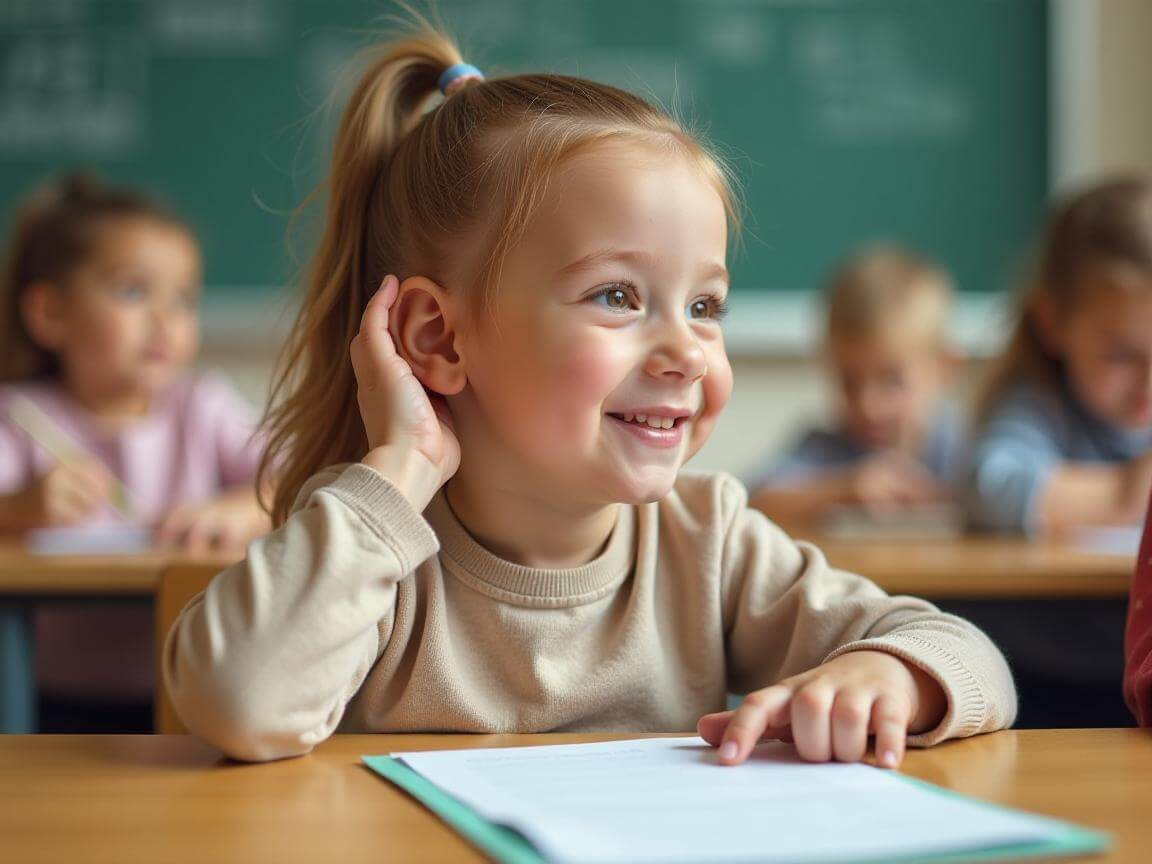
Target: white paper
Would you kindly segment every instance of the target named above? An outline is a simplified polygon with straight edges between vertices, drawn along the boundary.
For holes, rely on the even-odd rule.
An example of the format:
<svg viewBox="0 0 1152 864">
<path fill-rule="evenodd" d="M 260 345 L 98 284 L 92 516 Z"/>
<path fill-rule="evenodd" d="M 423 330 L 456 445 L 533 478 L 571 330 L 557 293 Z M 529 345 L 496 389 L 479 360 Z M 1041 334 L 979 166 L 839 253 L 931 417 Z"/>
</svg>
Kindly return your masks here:
<svg viewBox="0 0 1152 864">
<path fill-rule="evenodd" d="M 1080 551 L 1097 554 L 1114 555 L 1133 558 L 1137 555 L 1142 534 L 1142 525 L 1119 525 L 1117 526 L 1104 526 L 1078 529 L 1073 536 L 1073 544 Z"/>
<path fill-rule="evenodd" d="M 154 546 L 153 533 L 150 529 L 142 527 L 110 525 L 86 527 L 46 529 L 29 532 L 24 539 L 25 548 L 31 553 L 41 555 L 126 555 L 145 553 L 152 550 Z"/>
<path fill-rule="evenodd" d="M 1047 840 L 1063 831 L 1061 823 L 997 808 L 922 787 L 888 771 L 861 765 L 803 763 L 789 744 L 763 743 L 745 765 L 719 766 L 713 749 L 697 738 L 664 738 L 577 745 L 397 753 L 392 755 L 490 820 L 518 829 L 550 860 L 575 864 L 591 862 L 829 862 L 922 855 Z"/>
</svg>

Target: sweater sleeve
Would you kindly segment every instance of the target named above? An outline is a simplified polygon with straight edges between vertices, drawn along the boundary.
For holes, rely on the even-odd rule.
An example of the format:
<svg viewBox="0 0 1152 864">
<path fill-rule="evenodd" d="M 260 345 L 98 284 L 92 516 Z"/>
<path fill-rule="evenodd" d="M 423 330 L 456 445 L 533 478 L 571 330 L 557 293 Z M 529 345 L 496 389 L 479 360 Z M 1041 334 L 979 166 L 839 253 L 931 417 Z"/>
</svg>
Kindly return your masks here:
<svg viewBox="0 0 1152 864">
<path fill-rule="evenodd" d="M 831 568 L 822 553 L 812 544 L 793 541 L 760 513 L 747 508 L 745 491 L 733 481 L 720 486 L 720 507 L 725 531 L 721 585 L 730 690 L 743 693 L 765 687 L 854 650 L 885 651 L 923 670 L 939 683 L 947 697 L 947 712 L 937 728 L 909 737 L 912 746 L 928 746 L 944 740 L 1008 727 L 1016 716 L 1016 694 L 1009 669 L 999 650 L 978 628 L 960 618 L 943 613 L 927 601 L 907 596 L 890 596 L 864 577 Z"/>
<path fill-rule="evenodd" d="M 429 525 L 396 488 L 370 468 L 359 464 L 318 474 L 301 492 L 294 512 L 279 529 L 249 544 L 247 557 L 222 572 L 181 613 L 167 637 L 162 656 L 163 677 L 177 712 L 189 730 L 236 759 L 259 761 L 304 754 L 334 732 L 350 699 L 361 685 L 380 652 L 379 627 L 393 615 L 397 583 L 438 550 L 438 542 Z"/>
<path fill-rule="evenodd" d="M 1150 505 L 1136 563 L 1135 572 L 1131 585 L 1125 641 L 1126 664 L 1123 685 L 1125 700 L 1140 726 L 1152 728 L 1152 505 Z"/>
</svg>

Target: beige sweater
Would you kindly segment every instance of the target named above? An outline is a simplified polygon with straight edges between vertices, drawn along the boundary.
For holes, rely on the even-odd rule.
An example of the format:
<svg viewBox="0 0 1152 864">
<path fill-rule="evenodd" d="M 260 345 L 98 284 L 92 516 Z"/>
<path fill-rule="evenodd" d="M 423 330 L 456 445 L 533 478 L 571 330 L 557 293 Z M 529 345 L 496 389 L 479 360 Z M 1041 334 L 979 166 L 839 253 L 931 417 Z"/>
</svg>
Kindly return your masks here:
<svg viewBox="0 0 1152 864">
<path fill-rule="evenodd" d="M 924 669 L 945 688 L 949 707 L 939 727 L 909 740 L 917 745 L 1004 728 L 1015 718 L 1015 691 L 1004 658 L 979 630 L 919 599 L 890 596 L 862 577 L 832 569 L 814 546 L 792 541 L 760 513 L 747 508 L 744 488 L 729 476 L 684 473 L 672 493 L 658 503 L 623 508 L 605 551 L 591 563 L 571 570 L 533 570 L 501 560 L 479 545 L 455 519 L 441 492 L 421 515 L 378 472 L 359 464 L 323 472 L 308 483 L 286 525 L 250 545 L 247 558 L 221 573 L 182 613 L 165 644 L 164 675 L 177 711 L 190 730 L 237 759 L 264 760 L 303 754 L 336 731 L 542 732 L 556 730 L 691 731 L 700 715 L 725 708 L 726 694 L 761 688 L 856 648 L 888 651 Z"/>
</svg>

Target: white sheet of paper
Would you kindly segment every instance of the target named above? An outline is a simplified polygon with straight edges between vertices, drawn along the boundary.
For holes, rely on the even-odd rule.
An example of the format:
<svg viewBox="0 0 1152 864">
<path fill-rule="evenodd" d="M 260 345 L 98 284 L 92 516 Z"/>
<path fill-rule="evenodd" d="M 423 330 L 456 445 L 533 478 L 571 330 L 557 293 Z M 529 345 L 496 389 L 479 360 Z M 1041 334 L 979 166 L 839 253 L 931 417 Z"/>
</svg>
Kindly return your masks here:
<svg viewBox="0 0 1152 864">
<path fill-rule="evenodd" d="M 697 738 L 663 738 L 593 744 L 397 753 L 391 755 L 491 820 L 520 830 L 548 859 L 571 864 L 610 862 L 831 862 L 931 854 L 1047 840 L 1062 831 L 1060 823 L 925 789 L 890 772 L 858 764 L 804 764 L 789 744 L 763 743 L 747 763 L 733 768 L 718 765 L 714 750 Z"/>
<path fill-rule="evenodd" d="M 1076 529 L 1073 535 L 1073 544 L 1081 551 L 1098 554 L 1114 555 L 1133 558 L 1137 555 L 1142 534 L 1142 525 L 1117 525 Z"/>
<path fill-rule="evenodd" d="M 154 542 L 152 529 L 143 527 L 110 525 L 87 527 L 44 529 L 31 532 L 24 537 L 24 547 L 31 553 L 41 555 L 126 555 L 145 553 L 153 549 Z"/>
</svg>

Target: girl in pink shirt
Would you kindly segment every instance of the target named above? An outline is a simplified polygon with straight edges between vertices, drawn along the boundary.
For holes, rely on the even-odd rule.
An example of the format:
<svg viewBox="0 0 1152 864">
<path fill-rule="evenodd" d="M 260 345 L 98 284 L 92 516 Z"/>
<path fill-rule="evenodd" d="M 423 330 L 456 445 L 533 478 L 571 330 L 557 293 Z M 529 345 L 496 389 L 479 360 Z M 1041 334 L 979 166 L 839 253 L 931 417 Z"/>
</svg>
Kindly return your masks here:
<svg viewBox="0 0 1152 864">
<path fill-rule="evenodd" d="M 199 342 L 200 251 L 188 227 L 153 201 L 133 192 L 105 187 L 89 177 L 69 177 L 34 192 L 19 214 L 1 280 L 0 344 L 0 530 L 7 533 L 72 526 L 135 525 L 154 528 L 157 542 L 197 552 L 234 550 L 267 527 L 252 483 L 261 452 L 253 437 L 257 416 L 223 378 L 190 373 Z M 147 704 L 152 688 L 151 616 L 146 608 L 108 605 L 97 609 L 41 608 L 37 615 L 35 646 L 39 687 L 45 700 L 84 713 L 86 704 Z M 17 422 L 22 413 L 37 415 L 72 443 L 79 455 L 61 463 Z"/>
</svg>

